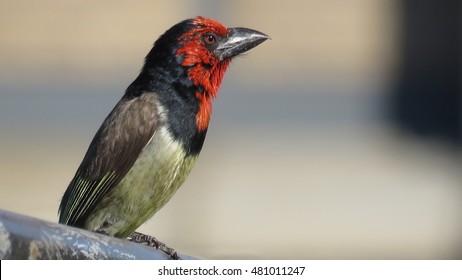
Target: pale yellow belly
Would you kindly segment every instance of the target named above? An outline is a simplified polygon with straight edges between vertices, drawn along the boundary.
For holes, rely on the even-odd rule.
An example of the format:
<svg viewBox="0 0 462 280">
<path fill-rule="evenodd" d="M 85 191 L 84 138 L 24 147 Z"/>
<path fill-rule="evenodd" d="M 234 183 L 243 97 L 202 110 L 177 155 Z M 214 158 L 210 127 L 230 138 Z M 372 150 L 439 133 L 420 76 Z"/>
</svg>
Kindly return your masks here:
<svg viewBox="0 0 462 280">
<path fill-rule="evenodd" d="M 132 167 L 118 185 L 111 190 L 101 201 L 86 221 L 85 228 L 92 230 L 102 230 L 111 235 L 118 237 L 126 237 L 152 216 L 169 201 L 189 174 L 194 164 L 196 156 L 187 156 L 180 143 L 172 139 L 165 128 L 156 131 L 148 145 L 144 148 Z"/>
</svg>

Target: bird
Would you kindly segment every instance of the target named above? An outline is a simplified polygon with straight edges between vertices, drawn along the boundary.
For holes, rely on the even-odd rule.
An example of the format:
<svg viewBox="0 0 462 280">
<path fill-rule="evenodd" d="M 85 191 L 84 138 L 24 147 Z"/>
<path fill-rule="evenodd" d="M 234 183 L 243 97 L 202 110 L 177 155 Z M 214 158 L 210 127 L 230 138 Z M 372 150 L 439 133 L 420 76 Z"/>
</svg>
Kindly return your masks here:
<svg viewBox="0 0 462 280">
<path fill-rule="evenodd" d="M 271 37 L 253 29 L 240 27 L 228 28 L 215 19 L 198 16 L 176 23 L 157 39 L 145 58 L 143 67 L 134 81 L 130 84 L 121 98 L 103 122 L 93 138 L 81 163 L 63 195 L 58 211 L 59 223 L 109 235 L 118 238 L 127 238 L 141 225 L 149 219 L 169 201 L 183 183 L 190 172 L 203 146 L 212 112 L 212 101 L 216 98 L 225 73 L 233 58 L 257 46 Z"/>
</svg>

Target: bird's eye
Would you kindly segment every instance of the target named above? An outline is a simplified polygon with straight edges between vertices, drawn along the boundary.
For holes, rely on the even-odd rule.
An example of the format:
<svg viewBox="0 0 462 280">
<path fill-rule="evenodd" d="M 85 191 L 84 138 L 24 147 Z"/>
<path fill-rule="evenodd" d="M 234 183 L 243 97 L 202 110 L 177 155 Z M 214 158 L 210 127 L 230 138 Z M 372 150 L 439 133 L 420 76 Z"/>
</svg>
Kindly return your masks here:
<svg viewBox="0 0 462 280">
<path fill-rule="evenodd" d="M 213 34 L 208 34 L 204 36 L 204 41 L 208 44 L 210 45 L 214 44 L 217 40 L 216 36 Z"/>
</svg>

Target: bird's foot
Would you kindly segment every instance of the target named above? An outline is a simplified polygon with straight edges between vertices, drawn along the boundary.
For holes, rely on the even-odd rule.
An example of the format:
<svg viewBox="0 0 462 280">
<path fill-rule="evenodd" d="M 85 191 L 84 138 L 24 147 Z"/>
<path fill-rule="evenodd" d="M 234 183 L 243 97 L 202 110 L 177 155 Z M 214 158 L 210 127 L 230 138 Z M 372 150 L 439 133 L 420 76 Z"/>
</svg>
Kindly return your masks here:
<svg viewBox="0 0 462 280">
<path fill-rule="evenodd" d="M 99 228 L 100 229 L 96 229 L 95 232 L 101 234 L 105 235 L 110 236 L 109 232 L 106 231 L 106 230 Z"/>
<path fill-rule="evenodd" d="M 177 253 L 173 248 L 168 247 L 165 243 L 161 242 L 156 238 L 152 236 L 146 235 L 142 233 L 137 232 L 133 232 L 127 239 L 129 241 L 145 245 L 150 247 L 154 247 L 158 250 L 160 250 L 167 254 L 171 259 L 175 260 L 179 260 L 180 258 Z"/>
</svg>

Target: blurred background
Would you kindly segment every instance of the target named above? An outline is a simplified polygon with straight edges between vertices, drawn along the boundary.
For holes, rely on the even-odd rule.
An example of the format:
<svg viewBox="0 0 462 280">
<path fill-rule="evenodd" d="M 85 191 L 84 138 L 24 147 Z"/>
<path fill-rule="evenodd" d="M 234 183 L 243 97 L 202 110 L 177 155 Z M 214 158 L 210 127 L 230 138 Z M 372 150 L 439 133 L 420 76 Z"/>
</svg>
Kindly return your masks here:
<svg viewBox="0 0 462 280">
<path fill-rule="evenodd" d="M 138 73 L 145 56 L 158 36 L 175 23 L 199 15 L 215 18 L 228 26 L 243 26 L 259 30 L 271 36 L 272 40 L 236 59 L 225 77 L 219 97 L 214 104 L 214 112 L 204 148 L 193 172 L 171 202 L 139 230 L 153 235 L 185 254 L 214 259 L 445 259 L 462 258 L 461 54 L 461 1 L 421 1 L 377 0 L 321 1 L 309 0 L 276 2 L 260 1 L 57 1 L 0 0 L 0 208 L 57 222 L 57 209 L 62 195 L 80 163 L 93 136 L 103 120 Z"/>
</svg>

